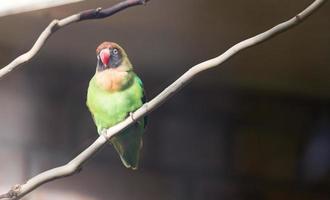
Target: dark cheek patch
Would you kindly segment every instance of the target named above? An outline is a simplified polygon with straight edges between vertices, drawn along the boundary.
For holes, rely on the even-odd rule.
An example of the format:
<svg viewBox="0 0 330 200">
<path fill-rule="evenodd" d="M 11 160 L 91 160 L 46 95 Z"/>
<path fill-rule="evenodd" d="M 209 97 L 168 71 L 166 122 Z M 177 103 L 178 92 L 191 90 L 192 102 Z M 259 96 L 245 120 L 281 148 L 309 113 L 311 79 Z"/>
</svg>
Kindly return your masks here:
<svg viewBox="0 0 330 200">
<path fill-rule="evenodd" d="M 110 61 L 109 65 L 112 67 L 116 68 L 117 67 L 121 64 L 122 60 L 122 55 L 120 51 L 118 49 L 118 53 L 117 54 L 111 53 L 110 57 Z"/>
</svg>

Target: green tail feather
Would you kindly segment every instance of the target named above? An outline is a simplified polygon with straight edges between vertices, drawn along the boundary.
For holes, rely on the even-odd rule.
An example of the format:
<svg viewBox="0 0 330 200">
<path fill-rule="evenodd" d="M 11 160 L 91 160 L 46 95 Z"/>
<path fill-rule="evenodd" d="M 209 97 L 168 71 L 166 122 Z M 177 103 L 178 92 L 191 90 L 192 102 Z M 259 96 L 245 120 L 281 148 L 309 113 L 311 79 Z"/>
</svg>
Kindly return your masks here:
<svg viewBox="0 0 330 200">
<path fill-rule="evenodd" d="M 128 168 L 137 169 L 138 167 L 140 152 L 141 149 L 143 144 L 142 145 L 143 124 L 142 124 L 138 122 L 131 127 L 130 127 L 123 132 L 118 134 L 119 135 L 112 137 L 111 142 L 120 156 L 121 159 L 124 165 Z"/>
</svg>

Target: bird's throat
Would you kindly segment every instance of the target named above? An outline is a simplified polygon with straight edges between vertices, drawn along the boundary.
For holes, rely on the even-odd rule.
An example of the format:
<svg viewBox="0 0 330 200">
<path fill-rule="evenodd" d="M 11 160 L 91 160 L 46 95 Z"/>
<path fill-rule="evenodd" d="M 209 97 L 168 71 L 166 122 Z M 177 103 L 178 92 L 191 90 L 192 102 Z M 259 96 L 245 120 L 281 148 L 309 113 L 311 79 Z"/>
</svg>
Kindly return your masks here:
<svg viewBox="0 0 330 200">
<path fill-rule="evenodd" d="M 132 73 L 130 72 L 123 71 L 119 71 L 115 69 L 108 69 L 100 72 L 96 72 L 95 76 L 96 80 L 96 84 L 103 90 L 110 92 L 120 91 L 128 87 L 129 83 L 130 84 L 133 77 Z"/>
</svg>

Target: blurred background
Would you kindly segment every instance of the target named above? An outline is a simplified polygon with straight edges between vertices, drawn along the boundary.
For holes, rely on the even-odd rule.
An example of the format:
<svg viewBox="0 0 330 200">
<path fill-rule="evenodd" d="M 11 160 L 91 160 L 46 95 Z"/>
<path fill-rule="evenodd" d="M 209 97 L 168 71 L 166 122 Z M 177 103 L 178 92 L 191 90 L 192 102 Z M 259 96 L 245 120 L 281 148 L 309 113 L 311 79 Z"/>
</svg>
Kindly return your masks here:
<svg viewBox="0 0 330 200">
<path fill-rule="evenodd" d="M 330 4 L 326 5 L 301 25 L 262 44 L 244 51 L 217 68 L 204 72 L 168 101 L 149 115 L 149 126 L 144 138 L 143 154 L 138 171 L 127 170 L 122 164 L 114 149 L 109 145 L 97 154 L 78 175 L 48 183 L 30 194 L 24 199 L 45 200 L 65 199 L 94 200 L 112 199 L 121 200 L 163 199 L 184 200 L 243 200 L 330 199 L 330 48 Z M 310 4 L 312 0 L 227 1 L 223 0 L 152 0 L 145 6 L 130 8 L 110 18 L 80 22 L 64 28 L 51 37 L 38 55 L 29 62 L 0 80 L 0 193 L 4 193 L 14 184 L 21 183 L 40 172 L 66 163 L 94 141 L 97 137 L 96 129 L 85 104 L 88 82 L 94 73 L 96 64 L 95 47 L 104 40 L 115 41 L 124 47 L 144 84 L 149 100 L 156 95 L 193 65 L 218 55 L 239 41 L 255 35 L 293 16 Z M 95 0 L 8 16 L 0 17 L 0 67 L 4 66 L 19 55 L 29 50 L 43 29 L 55 18 L 60 19 L 85 9 L 109 6 L 119 1 Z"/>
</svg>

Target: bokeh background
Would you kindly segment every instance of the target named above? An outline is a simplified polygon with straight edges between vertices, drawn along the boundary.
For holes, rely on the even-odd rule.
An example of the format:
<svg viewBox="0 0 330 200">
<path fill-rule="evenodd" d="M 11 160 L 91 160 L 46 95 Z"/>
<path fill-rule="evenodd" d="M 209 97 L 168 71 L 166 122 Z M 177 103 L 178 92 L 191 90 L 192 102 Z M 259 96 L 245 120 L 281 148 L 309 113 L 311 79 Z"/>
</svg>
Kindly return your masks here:
<svg viewBox="0 0 330 200">
<path fill-rule="evenodd" d="M 330 42 L 330 5 L 328 4 L 301 25 L 265 43 L 242 52 L 221 66 L 203 73 L 149 116 L 149 126 L 144 138 L 143 154 L 138 171 L 131 171 L 124 168 L 112 147 L 108 145 L 91 160 L 78 175 L 48 183 L 29 195 L 24 199 L 45 200 L 61 199 L 98 200 L 108 199 L 125 200 L 159 199 L 188 200 L 243 200 L 330 199 Z M 95 49 L 100 42 L 107 40 L 118 42 L 126 49 L 137 72 L 143 80 L 149 100 L 193 65 L 218 55 L 236 43 L 261 32 L 293 16 L 307 6 L 313 0 L 248 0 L 227 1 L 223 0 L 152 0 L 148 5 L 128 9 L 110 18 L 81 22 L 62 29 L 50 38 L 39 54 L 32 60 L 0 80 L 0 193 L 5 192 L 14 184 L 21 183 L 44 170 L 65 164 L 97 138 L 96 130 L 85 104 L 88 81 L 93 76 L 96 64 Z M 0 67 L 5 65 L 30 48 L 40 33 L 52 19 L 64 17 L 85 9 L 109 6 L 118 1 L 96 0 L 4 17 L 0 17 Z"/>
</svg>

